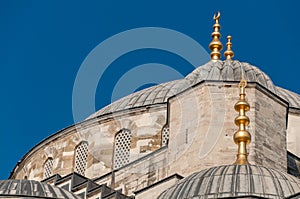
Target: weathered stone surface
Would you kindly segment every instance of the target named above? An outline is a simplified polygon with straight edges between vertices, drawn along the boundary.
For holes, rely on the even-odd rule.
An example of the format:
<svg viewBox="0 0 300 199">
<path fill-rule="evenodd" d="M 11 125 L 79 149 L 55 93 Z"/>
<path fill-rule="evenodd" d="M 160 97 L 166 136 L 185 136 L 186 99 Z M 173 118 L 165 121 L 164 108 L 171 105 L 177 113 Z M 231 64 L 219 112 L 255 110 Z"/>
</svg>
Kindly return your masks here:
<svg viewBox="0 0 300 199">
<path fill-rule="evenodd" d="M 170 178 L 159 182 L 154 186 L 148 189 L 142 190 L 142 191 L 135 194 L 135 198 L 138 199 L 151 199 L 156 198 L 161 194 L 162 190 L 165 190 L 169 188 L 179 181 L 179 178 L 175 176 L 170 176 Z"/>
<path fill-rule="evenodd" d="M 287 166 L 287 160 L 286 129 L 286 121 L 287 107 L 259 90 L 255 90 L 255 103 L 260 105 L 259 111 L 255 111 L 255 117 L 253 121 L 255 126 L 255 131 L 252 137 L 254 137 L 254 141 L 253 152 L 255 156 L 253 160 L 258 164 L 268 167 L 274 168 L 286 172 Z"/>
<path fill-rule="evenodd" d="M 88 152 L 85 176 L 94 179 L 99 185 L 105 183 L 127 195 L 131 195 L 176 173 L 186 176 L 198 171 L 214 166 L 234 163 L 237 151 L 237 147 L 231 139 L 238 128 L 234 125 L 234 119 L 238 114 L 233 107 L 238 98 L 239 94 L 236 81 L 240 80 L 242 72 L 245 72 L 246 79 L 250 81 L 246 90 L 246 98 L 250 105 L 251 109 L 247 114 L 250 119 L 250 125 L 246 128 L 252 134 L 252 143 L 247 147 L 249 154 L 249 160 L 251 164 L 262 165 L 286 172 L 287 166 L 287 150 L 300 157 L 299 143 L 300 115 L 297 111 L 298 96 L 289 92 L 274 86 L 270 78 L 258 69 L 248 64 L 235 61 L 231 63 L 218 61 L 214 63 L 210 62 L 194 71 L 183 80 L 174 81 L 130 95 L 103 109 L 94 115 L 98 117 L 88 119 L 78 125 L 69 127 L 54 135 L 39 144 L 23 158 L 14 171 L 12 178 L 21 179 L 25 178 L 39 180 L 44 179 L 44 163 L 49 157 L 53 158 L 53 172 L 65 176 L 74 171 L 76 146 L 83 141 L 88 141 Z M 131 134 L 129 163 L 114 170 L 114 147 L 116 134 L 125 129 L 130 130 Z M 162 130 L 165 125 L 169 125 L 169 141 L 167 146 L 162 149 Z M 153 194 L 159 194 L 160 187 L 153 187 Z M 219 80 L 214 82 L 210 81 L 202 82 L 204 80 Z M 245 188 L 246 184 L 241 184 L 241 189 Z M 288 109 L 288 103 L 294 110 Z M 81 194 L 82 189 L 76 191 Z M 118 111 L 113 114 L 109 111 Z M 145 198 L 143 194 L 138 197 Z"/>
<path fill-rule="evenodd" d="M 75 151 L 76 146 L 82 141 L 88 141 L 88 150 L 87 163 L 85 175 L 90 178 L 99 177 L 111 171 L 113 154 L 114 150 L 113 147 L 115 135 L 120 130 L 125 128 L 131 130 L 133 139 L 132 140 L 130 152 L 130 161 L 133 161 L 158 149 L 161 145 L 161 131 L 166 122 L 166 108 L 163 104 L 161 107 L 134 112 L 130 112 L 130 114 L 117 115 L 113 115 L 103 120 L 96 121 L 83 127 L 81 126 L 76 126 L 65 130 L 61 132 L 57 139 L 50 139 L 45 141 L 27 155 L 25 160 L 21 162 L 21 166 L 22 170 L 20 170 L 14 174 L 14 178 L 19 179 L 23 179 L 26 175 L 29 179 L 40 180 L 44 179 L 43 169 L 43 165 L 49 156 L 54 159 L 53 170 L 53 174 L 58 173 L 63 176 L 68 174 L 74 171 Z"/>
</svg>

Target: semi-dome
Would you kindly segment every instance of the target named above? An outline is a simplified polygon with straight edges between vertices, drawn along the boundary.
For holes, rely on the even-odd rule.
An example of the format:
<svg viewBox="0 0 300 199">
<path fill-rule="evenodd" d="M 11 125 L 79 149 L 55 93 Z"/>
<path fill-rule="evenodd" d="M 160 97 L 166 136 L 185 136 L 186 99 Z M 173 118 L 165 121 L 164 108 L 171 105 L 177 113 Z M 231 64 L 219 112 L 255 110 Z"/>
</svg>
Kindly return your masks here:
<svg viewBox="0 0 300 199">
<path fill-rule="evenodd" d="M 242 197 L 240 198 L 249 197 L 276 198 L 285 198 L 300 192 L 300 180 L 292 176 L 282 172 L 261 166 L 249 165 L 226 165 L 209 168 L 193 174 L 183 179 L 173 186 L 162 193 L 157 199 L 174 199 L 215 198 L 235 198 Z"/>
<path fill-rule="evenodd" d="M 54 186 L 49 185 L 49 184 L 31 180 L 27 180 L 24 179 L 20 180 L 0 180 L 0 198 L 15 198 L 19 197 L 26 198 L 38 198 L 59 199 L 79 199 L 79 197 L 61 188 Z"/>
<path fill-rule="evenodd" d="M 194 85 L 204 81 L 234 82 L 239 82 L 243 72 L 245 75 L 245 79 L 249 82 L 254 82 L 259 84 L 273 93 L 284 99 L 290 103 L 290 107 L 296 108 L 300 108 L 300 96 L 297 94 L 292 92 L 275 86 L 270 78 L 265 73 L 255 66 L 251 65 L 248 63 L 235 60 L 231 61 L 227 60 L 223 61 L 217 60 L 219 61 L 210 61 L 194 70 L 183 79 L 168 82 L 147 88 L 129 95 L 120 99 L 92 114 L 89 118 L 128 109 L 133 108 L 156 104 L 166 103 L 169 98 L 177 94 Z"/>
</svg>

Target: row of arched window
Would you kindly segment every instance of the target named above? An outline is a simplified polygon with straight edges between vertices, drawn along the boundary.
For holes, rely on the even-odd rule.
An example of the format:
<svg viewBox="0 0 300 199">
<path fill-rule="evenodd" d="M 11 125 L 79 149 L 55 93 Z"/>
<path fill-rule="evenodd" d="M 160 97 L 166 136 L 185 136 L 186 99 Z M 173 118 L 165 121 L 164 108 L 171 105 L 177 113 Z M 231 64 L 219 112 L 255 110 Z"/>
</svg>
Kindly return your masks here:
<svg viewBox="0 0 300 199">
<path fill-rule="evenodd" d="M 123 129 L 117 133 L 115 137 L 114 147 L 113 164 L 113 169 L 117 169 L 129 163 L 130 161 L 130 152 L 132 135 L 130 130 L 126 129 Z M 76 146 L 75 151 L 74 172 L 76 172 L 84 176 L 85 174 L 87 162 L 88 152 L 88 142 L 84 141 L 78 145 Z M 44 178 L 47 178 L 53 175 L 53 160 L 50 156 L 50 158 L 48 158 L 44 164 Z M 169 128 L 166 124 L 162 129 L 162 133 L 161 137 L 162 141 L 162 146 L 166 146 L 168 144 L 169 136 Z"/>
<path fill-rule="evenodd" d="M 116 134 L 115 138 L 114 149 L 114 155 L 113 168 L 116 169 L 117 169 L 129 163 L 130 161 L 130 154 L 131 140 L 132 134 L 131 136 L 131 131 L 127 129 L 124 129 L 122 130 Z M 165 125 L 162 130 L 161 139 L 162 146 L 166 146 L 168 144 L 169 138 L 169 126 L 167 125 Z"/>
<path fill-rule="evenodd" d="M 75 147 L 75 157 L 74 168 L 74 172 L 76 172 L 84 176 L 85 174 L 86 167 L 87 163 L 88 151 L 88 142 L 84 141 Z M 44 178 L 47 178 L 53 175 L 53 158 L 50 157 L 45 161 L 44 166 Z"/>
</svg>

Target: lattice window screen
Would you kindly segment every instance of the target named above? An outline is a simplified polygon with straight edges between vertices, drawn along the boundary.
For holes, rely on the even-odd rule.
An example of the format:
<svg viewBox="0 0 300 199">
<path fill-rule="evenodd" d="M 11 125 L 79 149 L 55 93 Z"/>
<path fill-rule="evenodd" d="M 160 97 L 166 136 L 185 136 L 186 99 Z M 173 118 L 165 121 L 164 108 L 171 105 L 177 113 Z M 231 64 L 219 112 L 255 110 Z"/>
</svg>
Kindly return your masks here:
<svg viewBox="0 0 300 199">
<path fill-rule="evenodd" d="M 162 130 L 162 146 L 166 146 L 168 144 L 169 138 L 169 126 L 167 125 L 165 125 Z"/>
<path fill-rule="evenodd" d="M 87 163 L 88 149 L 88 143 L 86 142 L 82 142 L 76 147 L 75 156 L 75 167 L 74 171 L 84 176 L 85 174 L 86 167 Z"/>
<path fill-rule="evenodd" d="M 124 129 L 116 135 L 115 139 L 115 143 L 114 160 L 114 168 L 116 169 L 121 167 L 129 163 L 130 158 L 130 154 L 131 136 L 131 131 L 127 129 Z"/>
<path fill-rule="evenodd" d="M 48 158 L 45 163 L 44 166 L 44 178 L 48 178 L 48 177 L 52 176 L 53 164 L 53 160 L 52 158 Z"/>
</svg>

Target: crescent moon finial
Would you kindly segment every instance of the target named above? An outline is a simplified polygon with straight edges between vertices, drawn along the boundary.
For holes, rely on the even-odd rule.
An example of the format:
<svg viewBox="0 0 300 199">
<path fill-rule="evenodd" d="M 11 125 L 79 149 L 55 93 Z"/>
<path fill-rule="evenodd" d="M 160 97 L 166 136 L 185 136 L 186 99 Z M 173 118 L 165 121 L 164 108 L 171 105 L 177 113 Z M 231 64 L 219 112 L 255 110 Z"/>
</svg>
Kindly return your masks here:
<svg viewBox="0 0 300 199">
<path fill-rule="evenodd" d="M 220 40 L 221 34 L 219 31 L 220 31 L 221 27 L 218 21 L 219 21 L 220 17 L 220 12 L 218 11 L 219 12 L 215 13 L 213 18 L 215 22 L 215 24 L 213 26 L 213 30 L 214 30 L 211 36 L 212 36 L 212 40 L 213 39 L 209 45 L 209 47 L 212 52 L 211 51 L 210 55 L 213 61 L 216 61 L 220 59 L 221 55 L 220 51 L 222 50 L 223 46 Z"/>
<path fill-rule="evenodd" d="M 218 11 L 215 15 L 214 13 L 214 18 L 213 19 L 217 22 L 219 20 L 220 16 L 220 11 Z"/>
</svg>

